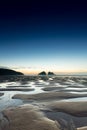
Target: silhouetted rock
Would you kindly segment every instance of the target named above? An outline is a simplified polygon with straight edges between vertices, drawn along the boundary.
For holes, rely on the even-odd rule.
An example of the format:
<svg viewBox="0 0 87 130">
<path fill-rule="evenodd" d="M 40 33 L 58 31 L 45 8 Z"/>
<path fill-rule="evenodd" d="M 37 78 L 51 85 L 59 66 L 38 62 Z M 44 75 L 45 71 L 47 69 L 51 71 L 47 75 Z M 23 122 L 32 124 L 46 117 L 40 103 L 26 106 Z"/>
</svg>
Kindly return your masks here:
<svg viewBox="0 0 87 130">
<path fill-rule="evenodd" d="M 10 69 L 0 68 L 0 75 L 25 75 L 23 73 L 15 71 Z"/>
<path fill-rule="evenodd" d="M 46 72 L 44 71 L 43 71 L 38 74 L 39 75 L 46 76 Z"/>
<path fill-rule="evenodd" d="M 48 75 L 56 75 L 52 72 L 48 72 Z"/>
</svg>

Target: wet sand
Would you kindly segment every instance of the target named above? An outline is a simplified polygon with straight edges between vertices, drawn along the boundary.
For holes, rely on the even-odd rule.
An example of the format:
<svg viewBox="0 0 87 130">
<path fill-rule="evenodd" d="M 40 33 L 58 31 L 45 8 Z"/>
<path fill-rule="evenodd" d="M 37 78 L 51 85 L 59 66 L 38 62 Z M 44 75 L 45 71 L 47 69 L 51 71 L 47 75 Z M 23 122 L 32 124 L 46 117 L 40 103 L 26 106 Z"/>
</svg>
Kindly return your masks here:
<svg viewBox="0 0 87 130">
<path fill-rule="evenodd" d="M 27 103 L 31 101 L 32 101 L 31 103 L 35 106 L 39 106 L 40 110 L 45 113 L 46 117 L 47 117 L 52 120 L 55 121 L 55 120 L 59 122 L 59 121 L 63 119 L 64 120 L 67 122 L 67 125 L 59 123 L 63 126 L 66 127 L 66 130 L 71 130 L 67 128 L 69 127 L 68 126 L 70 122 L 70 119 L 74 121 L 75 127 L 79 127 L 86 126 L 87 124 L 87 103 L 86 101 L 78 102 L 79 101 L 75 102 L 73 102 L 67 101 L 69 102 L 64 101 L 65 99 L 69 100 L 67 99 L 82 97 L 87 96 L 87 95 L 81 94 L 73 94 L 61 92 L 50 92 L 38 94 L 30 95 L 23 94 L 22 96 L 22 94 L 14 95 L 13 98 L 20 99 L 21 99 L 26 102 L 27 100 Z M 65 114 L 66 116 L 68 118 L 65 118 Z M 82 123 L 79 123 L 80 122 Z"/>
<path fill-rule="evenodd" d="M 7 119 L 3 122 L 6 122 L 6 125 L 5 123 L 3 124 L 2 122 L 1 126 L 1 130 L 7 130 L 7 127 L 10 130 L 60 130 L 60 126 L 58 122 L 56 121 L 51 120 L 46 117 L 43 113 L 39 111 L 39 107 L 37 107 L 30 105 L 24 105 L 26 106 L 22 106 L 15 108 L 9 109 L 3 112 L 4 116 L 4 118 L 5 118 Z M 8 123 L 7 121 L 8 119 Z"/>
<path fill-rule="evenodd" d="M 4 87 L 0 87 L 1 91 L 22 91 L 25 93 L 19 93 L 19 94 L 15 92 L 16 94 L 11 96 L 12 100 L 16 99 L 16 100 L 20 99 L 23 103 L 25 105 L 20 105 L 16 107 L 8 106 L 10 107 L 0 113 L 0 130 L 49 130 L 87 130 L 87 100 L 86 102 L 87 96 L 87 90 L 86 86 L 87 78 L 73 77 L 49 77 L 51 78 L 45 77 L 19 77 L 15 77 L 15 81 L 17 81 L 19 85 L 15 86 L 15 83 L 7 83 Z M 85 100 L 86 101 L 78 101 L 79 98 L 83 98 L 84 96 Z M 10 77 L 11 79 L 9 80 L 14 81 L 14 78 Z M 0 93 L 0 96 L 2 96 L 2 93 Z M 25 91 L 30 91 L 26 93 Z M 73 100 L 74 98 L 74 101 L 70 101 Z"/>
<path fill-rule="evenodd" d="M 23 88 L 32 87 L 30 86 L 24 85 L 20 86 L 22 85 L 16 86 L 12 86 L 14 85 L 10 86 L 6 86 L 6 88 Z"/>
<path fill-rule="evenodd" d="M 3 96 L 4 94 L 5 93 L 0 93 L 0 96 Z"/>
<path fill-rule="evenodd" d="M 35 89 L 31 88 L 30 89 L 28 88 L 23 88 L 17 87 L 19 88 L 0 88 L 0 91 L 33 91 Z"/>
<path fill-rule="evenodd" d="M 73 102 L 69 102 L 71 101 L 65 102 L 64 101 L 60 102 L 56 101 L 55 103 L 55 101 L 50 103 L 49 104 L 48 106 L 54 111 L 58 111 L 67 113 L 75 116 L 82 117 L 87 117 L 87 101 L 84 101 L 80 102 L 82 101 L 78 102 L 79 101 Z"/>
<path fill-rule="evenodd" d="M 68 120 L 68 121 L 61 118 L 59 117 L 61 116 L 57 115 L 57 121 L 56 118 L 54 119 L 52 119 L 52 114 L 51 117 L 47 115 L 47 114 L 40 110 L 39 106 L 31 105 L 23 105 L 18 107 L 12 108 L 10 108 L 6 110 L 1 113 L 0 118 L 1 122 L 0 123 L 0 130 L 24 130 L 22 129 L 31 130 L 76 130 L 76 127 L 74 124 L 75 123 L 71 120 Z M 83 127 L 79 127 L 77 130 L 87 130 L 87 126 Z M 53 112 L 53 116 L 54 118 L 56 113 L 54 114 Z"/>
<path fill-rule="evenodd" d="M 52 110 L 49 111 L 43 110 L 47 117 L 52 120 L 56 120 L 61 123 L 60 121 L 63 120 L 67 122 L 68 124 L 70 121 L 74 121 L 73 122 L 76 128 L 83 127 L 81 126 L 86 126 L 87 124 L 87 117 L 80 117 L 69 114 L 63 112 L 55 111 L 50 111 Z"/>
<path fill-rule="evenodd" d="M 68 99 L 72 98 L 85 97 L 87 97 L 87 94 L 77 94 L 65 92 L 49 92 L 51 93 L 48 92 L 46 93 L 42 93 L 29 95 L 23 94 L 17 94 L 12 97 L 13 99 L 17 99 L 28 100 L 34 100 L 38 101 L 43 100 L 48 102 L 49 99 L 51 101 L 54 100 L 66 99 L 70 98 Z"/>
<path fill-rule="evenodd" d="M 87 126 L 79 128 L 76 130 L 87 130 Z"/>
</svg>

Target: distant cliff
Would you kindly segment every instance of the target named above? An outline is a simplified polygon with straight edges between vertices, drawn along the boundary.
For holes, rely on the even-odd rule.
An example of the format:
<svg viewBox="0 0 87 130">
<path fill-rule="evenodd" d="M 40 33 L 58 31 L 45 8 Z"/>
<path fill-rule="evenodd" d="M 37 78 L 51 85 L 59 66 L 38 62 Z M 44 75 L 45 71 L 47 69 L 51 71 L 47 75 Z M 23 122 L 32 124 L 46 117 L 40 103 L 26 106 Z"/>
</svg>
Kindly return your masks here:
<svg viewBox="0 0 87 130">
<path fill-rule="evenodd" d="M 0 75 L 25 75 L 23 73 L 15 71 L 10 69 L 0 68 Z"/>
</svg>

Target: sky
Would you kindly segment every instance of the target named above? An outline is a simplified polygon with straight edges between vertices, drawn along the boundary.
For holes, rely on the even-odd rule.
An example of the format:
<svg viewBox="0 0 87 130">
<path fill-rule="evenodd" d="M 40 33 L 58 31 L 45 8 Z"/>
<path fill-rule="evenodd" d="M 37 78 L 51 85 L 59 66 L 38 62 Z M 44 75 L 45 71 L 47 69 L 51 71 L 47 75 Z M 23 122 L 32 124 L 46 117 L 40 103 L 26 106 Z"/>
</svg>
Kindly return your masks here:
<svg viewBox="0 0 87 130">
<path fill-rule="evenodd" d="M 55 0 L 52 2 L 46 1 L 37 2 L 39 1 L 31 1 L 28 3 L 2 3 L 0 6 L 0 67 L 6 67 L 19 71 L 23 72 L 25 74 L 36 74 L 43 70 L 47 72 L 52 71 L 56 73 L 57 74 L 87 74 L 87 12 L 86 3 L 83 1 L 76 2 L 68 1 L 55 2 Z"/>
</svg>

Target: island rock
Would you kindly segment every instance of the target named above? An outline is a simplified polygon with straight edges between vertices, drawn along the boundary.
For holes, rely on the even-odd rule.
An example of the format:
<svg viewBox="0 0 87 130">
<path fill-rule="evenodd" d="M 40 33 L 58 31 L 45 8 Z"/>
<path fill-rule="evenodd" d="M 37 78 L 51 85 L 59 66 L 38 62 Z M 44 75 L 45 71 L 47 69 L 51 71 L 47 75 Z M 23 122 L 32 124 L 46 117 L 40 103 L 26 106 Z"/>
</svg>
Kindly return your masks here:
<svg viewBox="0 0 87 130">
<path fill-rule="evenodd" d="M 52 72 L 48 72 L 48 75 L 56 75 Z"/>
<path fill-rule="evenodd" d="M 38 75 L 42 76 L 46 76 L 46 72 L 44 71 L 43 71 L 38 74 Z"/>
</svg>

